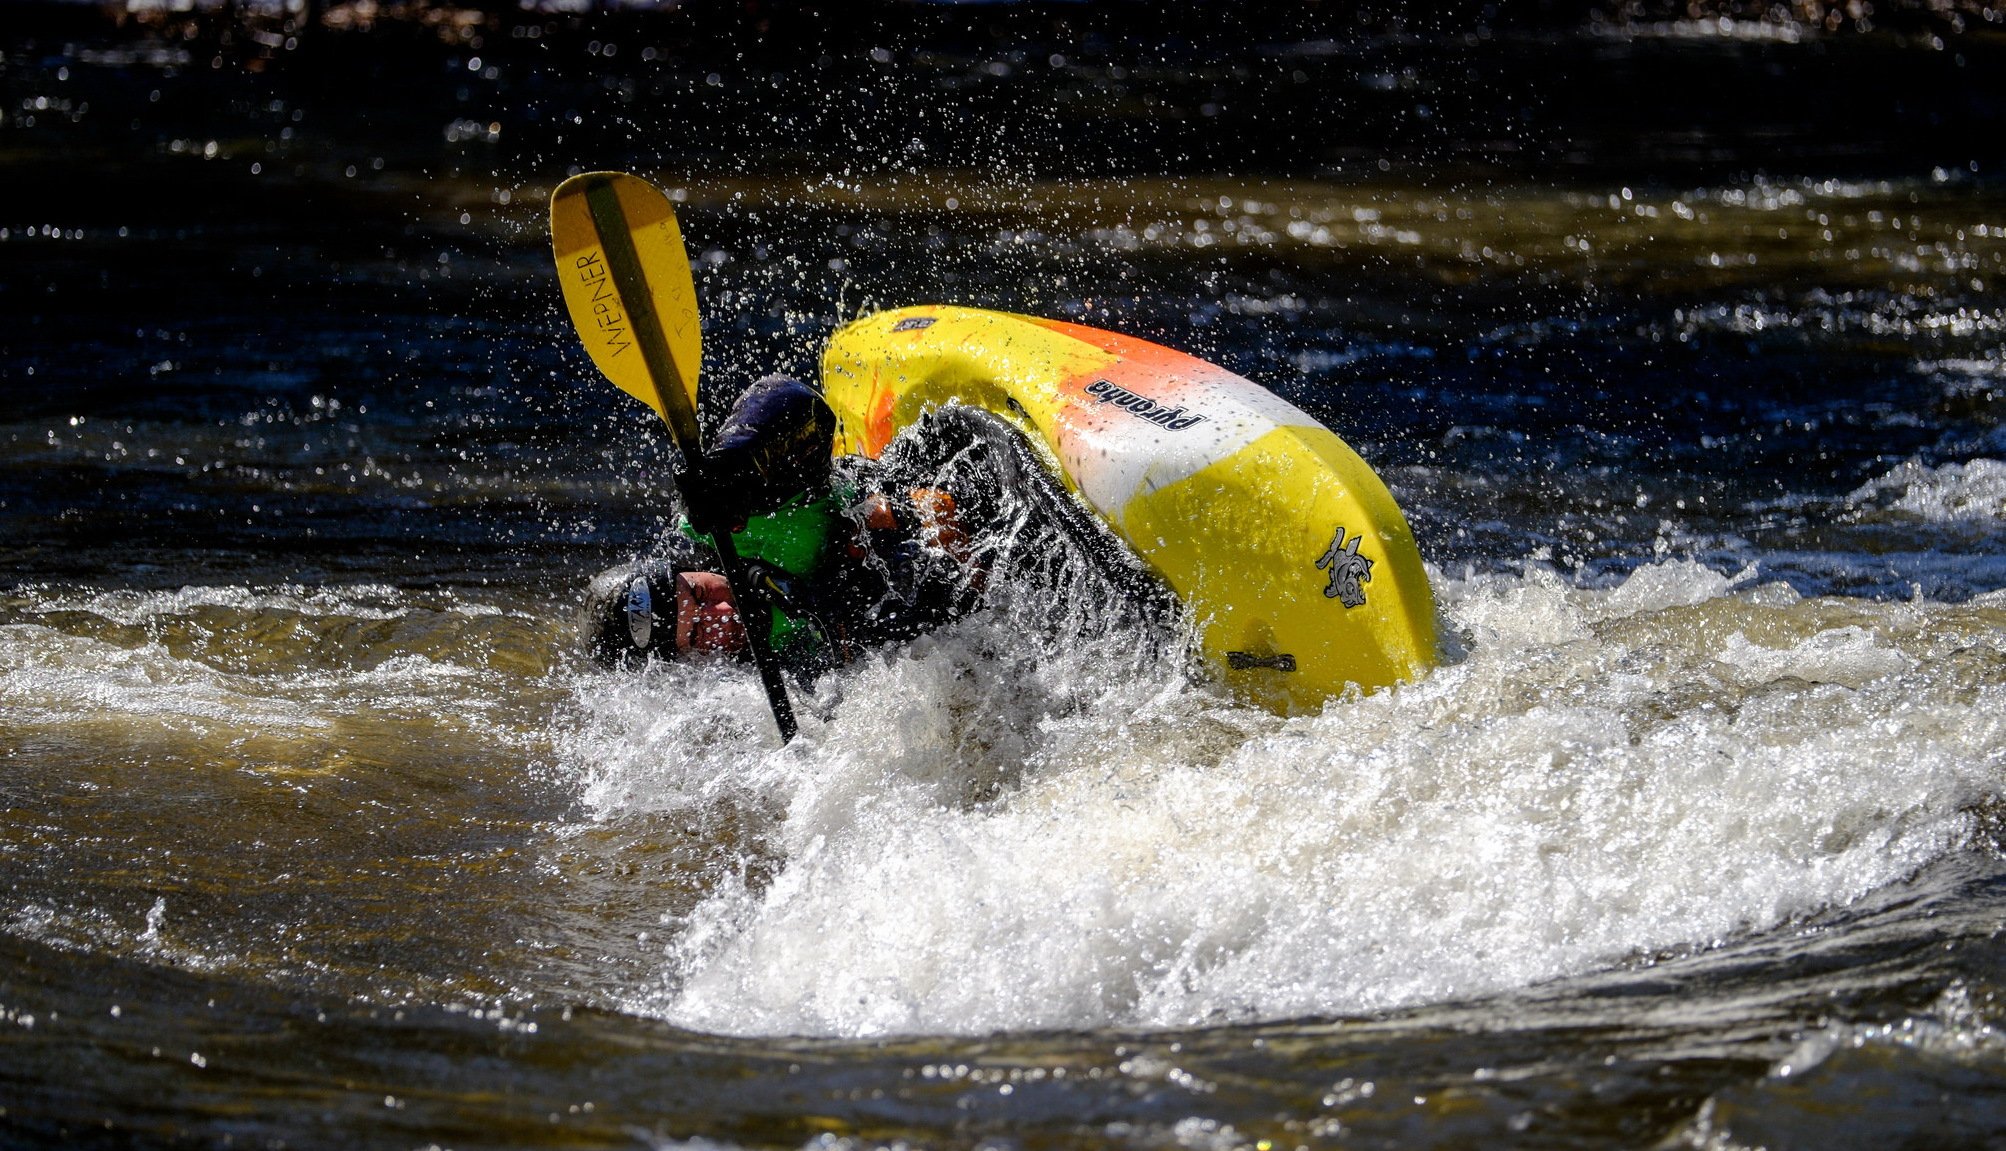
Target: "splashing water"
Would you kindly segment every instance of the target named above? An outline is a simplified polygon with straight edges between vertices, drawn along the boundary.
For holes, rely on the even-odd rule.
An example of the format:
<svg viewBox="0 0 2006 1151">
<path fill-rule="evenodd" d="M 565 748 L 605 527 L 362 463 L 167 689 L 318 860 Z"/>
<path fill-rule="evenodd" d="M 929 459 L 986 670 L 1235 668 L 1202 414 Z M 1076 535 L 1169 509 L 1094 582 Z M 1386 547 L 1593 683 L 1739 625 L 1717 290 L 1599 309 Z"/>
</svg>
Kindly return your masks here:
<svg viewBox="0 0 2006 1151">
<path fill-rule="evenodd" d="M 1844 903 L 1911 874 L 1971 837 L 1974 805 L 1995 801 L 2006 743 L 1996 649 L 1974 650 L 2006 617 L 2006 604 L 1874 606 L 1798 598 L 1786 588 L 1672 561 L 1642 568 L 1615 589 L 1585 591 L 1548 572 L 1440 580 L 1447 622 L 1468 642 L 1468 656 L 1424 681 L 1287 720 L 1237 706 L 1159 666 L 1155 675 L 1114 674 L 1105 648 L 1080 648 L 1057 660 L 1008 661 L 997 635 L 1022 633 L 1001 613 L 968 621 L 918 648 L 841 673 L 839 719 L 782 752 L 763 751 L 764 733 L 720 725 L 717 708 L 756 715 L 742 685 L 702 687 L 704 669 L 665 669 L 618 697 L 583 695 L 590 735 L 569 751 L 599 820 L 741 795 L 769 815 L 759 834 L 769 867 L 717 875 L 701 904 L 675 922 L 658 984 L 633 990 L 627 1006 L 689 1026 L 737 1033 L 863 1035 L 1089 1027 L 1163 1027 L 1362 1012 L 1473 996 L 1718 943 Z M 655 707 L 682 715 L 675 724 L 634 722 Z"/>
<path fill-rule="evenodd" d="M 1964 522 L 2006 526 L 2006 462 L 1993 459 L 1978 459 L 1932 467 L 1913 459 L 1857 489 L 1849 498 L 1869 511 L 1895 511 L 1931 524 Z"/>
</svg>

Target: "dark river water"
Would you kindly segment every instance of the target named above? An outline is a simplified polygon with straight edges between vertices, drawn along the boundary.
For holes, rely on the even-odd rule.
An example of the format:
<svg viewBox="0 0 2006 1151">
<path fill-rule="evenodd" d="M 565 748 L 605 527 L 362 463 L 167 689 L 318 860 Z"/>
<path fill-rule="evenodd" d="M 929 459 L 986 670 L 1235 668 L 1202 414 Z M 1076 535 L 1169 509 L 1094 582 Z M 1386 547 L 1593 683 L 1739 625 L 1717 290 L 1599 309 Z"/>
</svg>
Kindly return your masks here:
<svg viewBox="0 0 2006 1151">
<path fill-rule="evenodd" d="M 233 13 L 13 5 L 0 48 L 0 1145 L 221 1147 L 1059 1148 L 2000 1146 L 2006 1111 L 2006 40 L 1979 7 L 1870 28 L 1713 20 L 1467 24 L 1282 4 L 1171 14 L 1128 5 L 884 5 L 828 18 L 765 4 L 586 16 L 314 5 L 311 27 L 251 5 Z M 673 190 L 696 261 L 710 377 L 728 386 L 777 368 L 810 376 L 829 329 L 874 308 L 937 300 L 1031 311 L 1136 333 L 1222 362 L 1322 416 L 1382 472 L 1414 525 L 1438 595 L 1445 664 L 1423 681 L 1287 719 L 1234 702 L 1101 605 L 1028 580 L 998 585 L 974 618 L 820 680 L 794 745 L 777 749 L 754 680 L 703 666 L 600 671 L 574 652 L 571 619 L 585 578 L 662 532 L 674 514 L 658 429 L 590 369 L 561 312 L 541 213 L 556 180 L 587 168 L 631 168 Z"/>
</svg>

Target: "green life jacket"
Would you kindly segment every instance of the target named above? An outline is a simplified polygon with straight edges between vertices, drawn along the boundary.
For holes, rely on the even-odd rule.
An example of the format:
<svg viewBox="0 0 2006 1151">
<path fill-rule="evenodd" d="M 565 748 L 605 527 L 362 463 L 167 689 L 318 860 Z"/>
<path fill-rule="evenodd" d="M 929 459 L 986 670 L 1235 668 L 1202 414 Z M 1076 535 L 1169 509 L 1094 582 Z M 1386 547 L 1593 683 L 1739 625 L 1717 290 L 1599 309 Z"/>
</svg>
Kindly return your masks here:
<svg viewBox="0 0 2006 1151">
<path fill-rule="evenodd" d="M 839 532 L 847 523 L 841 512 L 846 503 L 846 493 L 831 491 L 818 496 L 801 495 L 770 514 L 750 517 L 744 526 L 733 533 L 733 541 L 739 556 L 780 572 L 779 587 L 769 590 L 768 600 L 772 604 L 770 646 L 777 652 L 798 645 L 822 646 L 827 640 L 801 606 L 788 600 L 786 584 L 803 585 L 817 578 Z M 683 534 L 702 539 L 686 520 L 681 526 Z"/>
</svg>

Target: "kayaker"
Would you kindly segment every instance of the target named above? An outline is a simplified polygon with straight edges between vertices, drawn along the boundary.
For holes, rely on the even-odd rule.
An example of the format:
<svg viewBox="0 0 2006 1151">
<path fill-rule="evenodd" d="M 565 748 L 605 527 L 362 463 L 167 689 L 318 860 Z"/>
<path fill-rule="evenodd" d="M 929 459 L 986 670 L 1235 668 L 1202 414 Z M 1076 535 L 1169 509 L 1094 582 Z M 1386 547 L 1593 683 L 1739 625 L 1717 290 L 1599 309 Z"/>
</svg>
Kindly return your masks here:
<svg viewBox="0 0 2006 1151">
<path fill-rule="evenodd" d="M 836 417 L 819 394 L 797 380 L 775 376 L 759 380 L 739 397 L 706 453 L 703 490 L 686 494 L 734 526 L 733 543 L 771 607 L 770 643 L 786 668 L 805 676 L 851 660 L 875 646 L 915 637 L 972 611 L 985 580 L 954 498 L 943 489 L 896 483 L 884 466 L 864 458 L 831 458 Z M 652 553 L 599 574 L 587 588 L 583 625 L 588 647 L 600 662 L 614 664 L 715 653 L 744 657 L 746 623 L 709 547 L 686 522 Z"/>
</svg>

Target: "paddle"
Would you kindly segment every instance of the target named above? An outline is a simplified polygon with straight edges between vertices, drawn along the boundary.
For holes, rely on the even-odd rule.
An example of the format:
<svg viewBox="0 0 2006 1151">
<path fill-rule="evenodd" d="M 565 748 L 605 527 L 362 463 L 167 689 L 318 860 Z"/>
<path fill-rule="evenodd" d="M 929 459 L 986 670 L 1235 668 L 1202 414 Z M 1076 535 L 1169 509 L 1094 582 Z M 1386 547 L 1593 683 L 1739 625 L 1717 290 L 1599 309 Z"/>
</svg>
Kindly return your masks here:
<svg viewBox="0 0 2006 1151">
<path fill-rule="evenodd" d="M 744 623 L 749 646 L 783 742 L 793 739 L 798 727 L 767 635 L 770 607 L 747 574 L 733 543 L 730 523 L 722 523 L 708 503 L 696 404 L 701 348 L 697 303 L 688 258 L 672 206 L 660 190 L 635 176 L 617 173 L 587 173 L 566 179 L 553 194 L 551 205 L 553 247 L 565 301 L 576 330 L 595 364 L 615 385 L 653 407 L 667 425 L 679 457 L 675 479 L 695 529 L 711 537 Z"/>
</svg>

